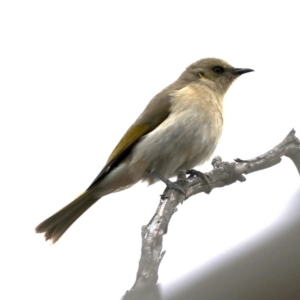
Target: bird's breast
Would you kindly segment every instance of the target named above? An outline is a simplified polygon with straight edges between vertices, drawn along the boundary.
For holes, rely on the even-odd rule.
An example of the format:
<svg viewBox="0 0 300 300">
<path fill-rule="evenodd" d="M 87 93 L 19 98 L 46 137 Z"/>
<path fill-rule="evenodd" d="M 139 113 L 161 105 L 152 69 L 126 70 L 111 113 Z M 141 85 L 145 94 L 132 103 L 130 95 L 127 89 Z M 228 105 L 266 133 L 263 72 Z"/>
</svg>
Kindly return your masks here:
<svg viewBox="0 0 300 300">
<path fill-rule="evenodd" d="M 222 132 L 223 124 L 223 98 L 220 97 L 208 88 L 204 86 L 199 86 L 188 86 L 174 93 L 172 100 L 172 108 L 171 110 L 174 115 L 174 123 L 178 122 L 180 127 L 185 133 L 185 139 L 191 148 L 191 154 L 188 160 L 191 159 L 195 165 L 207 160 L 215 149 Z"/>
<path fill-rule="evenodd" d="M 146 161 L 148 170 L 155 170 L 168 178 L 176 175 L 180 169 L 188 170 L 203 162 L 209 158 L 215 149 L 221 134 L 223 122 L 221 99 L 217 99 L 211 92 L 203 89 L 198 90 L 192 87 L 186 87 L 173 93 L 172 96 L 171 112 L 167 118 L 155 129 L 144 137 L 136 146 L 132 154 L 133 161 Z M 152 183 L 152 179 L 145 175 L 144 179 Z"/>
</svg>

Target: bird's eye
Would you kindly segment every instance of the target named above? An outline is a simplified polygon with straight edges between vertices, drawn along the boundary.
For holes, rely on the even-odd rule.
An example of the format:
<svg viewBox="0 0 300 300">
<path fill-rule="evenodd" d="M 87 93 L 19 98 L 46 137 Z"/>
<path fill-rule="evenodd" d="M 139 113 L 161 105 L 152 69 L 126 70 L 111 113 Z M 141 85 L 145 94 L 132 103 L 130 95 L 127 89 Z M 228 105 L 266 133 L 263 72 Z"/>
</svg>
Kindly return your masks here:
<svg viewBox="0 0 300 300">
<path fill-rule="evenodd" d="M 214 73 L 218 74 L 222 74 L 224 72 L 224 68 L 219 66 L 215 66 L 212 70 L 214 71 Z"/>
</svg>

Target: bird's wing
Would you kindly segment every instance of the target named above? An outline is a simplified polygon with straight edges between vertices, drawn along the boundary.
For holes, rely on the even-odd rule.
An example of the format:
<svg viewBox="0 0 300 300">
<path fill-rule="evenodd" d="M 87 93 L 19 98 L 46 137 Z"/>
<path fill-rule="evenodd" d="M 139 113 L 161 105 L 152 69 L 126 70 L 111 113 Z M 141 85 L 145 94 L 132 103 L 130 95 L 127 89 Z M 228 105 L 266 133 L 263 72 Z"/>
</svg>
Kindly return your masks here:
<svg viewBox="0 0 300 300">
<path fill-rule="evenodd" d="M 167 118 L 170 112 L 171 103 L 170 98 L 171 85 L 156 96 L 152 99 L 143 112 L 132 126 L 128 130 L 117 145 L 111 154 L 106 164 L 99 174 L 88 188 L 89 189 L 94 186 L 116 166 L 128 155 L 132 148 L 138 141 L 142 137 L 153 130 Z"/>
</svg>

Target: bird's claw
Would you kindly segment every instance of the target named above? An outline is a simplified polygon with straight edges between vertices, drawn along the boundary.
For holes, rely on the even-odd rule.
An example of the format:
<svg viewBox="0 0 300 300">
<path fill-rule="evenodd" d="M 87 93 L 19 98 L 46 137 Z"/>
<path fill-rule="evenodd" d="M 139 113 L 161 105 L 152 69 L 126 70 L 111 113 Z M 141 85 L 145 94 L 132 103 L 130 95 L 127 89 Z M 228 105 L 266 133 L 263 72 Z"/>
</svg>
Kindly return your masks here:
<svg viewBox="0 0 300 300">
<path fill-rule="evenodd" d="M 152 174 L 157 177 L 163 182 L 164 182 L 169 189 L 173 189 L 178 191 L 184 195 L 186 199 L 186 194 L 185 190 L 178 184 L 179 183 L 173 182 L 163 176 L 157 172 L 155 171 L 151 171 L 151 175 Z"/>
<path fill-rule="evenodd" d="M 201 172 L 202 171 L 196 171 L 198 170 L 190 169 L 192 170 L 188 170 L 186 173 L 190 175 L 189 178 L 192 177 L 198 177 L 202 179 L 207 185 L 207 190 L 204 192 L 208 194 L 212 191 L 212 188 L 208 178 L 210 178 L 210 176 L 206 174 Z"/>
<path fill-rule="evenodd" d="M 178 191 L 181 192 L 186 198 L 186 194 L 184 190 L 180 185 L 175 182 L 171 182 L 171 181 L 167 179 L 166 182 L 164 182 L 167 186 L 169 189 L 173 189 Z"/>
</svg>

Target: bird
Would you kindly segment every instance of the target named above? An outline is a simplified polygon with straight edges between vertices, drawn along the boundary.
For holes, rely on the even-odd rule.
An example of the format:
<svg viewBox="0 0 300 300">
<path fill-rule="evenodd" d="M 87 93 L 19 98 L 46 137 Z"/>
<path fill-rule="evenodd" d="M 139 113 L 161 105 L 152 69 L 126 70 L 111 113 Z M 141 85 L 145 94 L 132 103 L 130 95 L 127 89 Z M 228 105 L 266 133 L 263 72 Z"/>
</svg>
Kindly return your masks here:
<svg viewBox="0 0 300 300">
<path fill-rule="evenodd" d="M 44 233 L 45 239 L 55 243 L 81 215 L 101 198 L 109 194 L 126 189 L 141 181 L 146 181 L 150 185 L 161 179 L 166 183 L 170 183 L 169 178 L 176 176 L 180 170 L 188 171 L 209 159 L 216 147 L 222 132 L 223 122 L 223 100 L 226 92 L 236 78 L 254 70 L 247 68 L 235 68 L 222 59 L 214 58 L 204 58 L 193 63 L 186 68 L 177 80 L 158 93 L 148 104 L 140 115 L 123 136 L 112 152 L 102 170 L 84 192 L 60 210 L 39 224 L 35 229 L 37 233 Z"/>
</svg>

